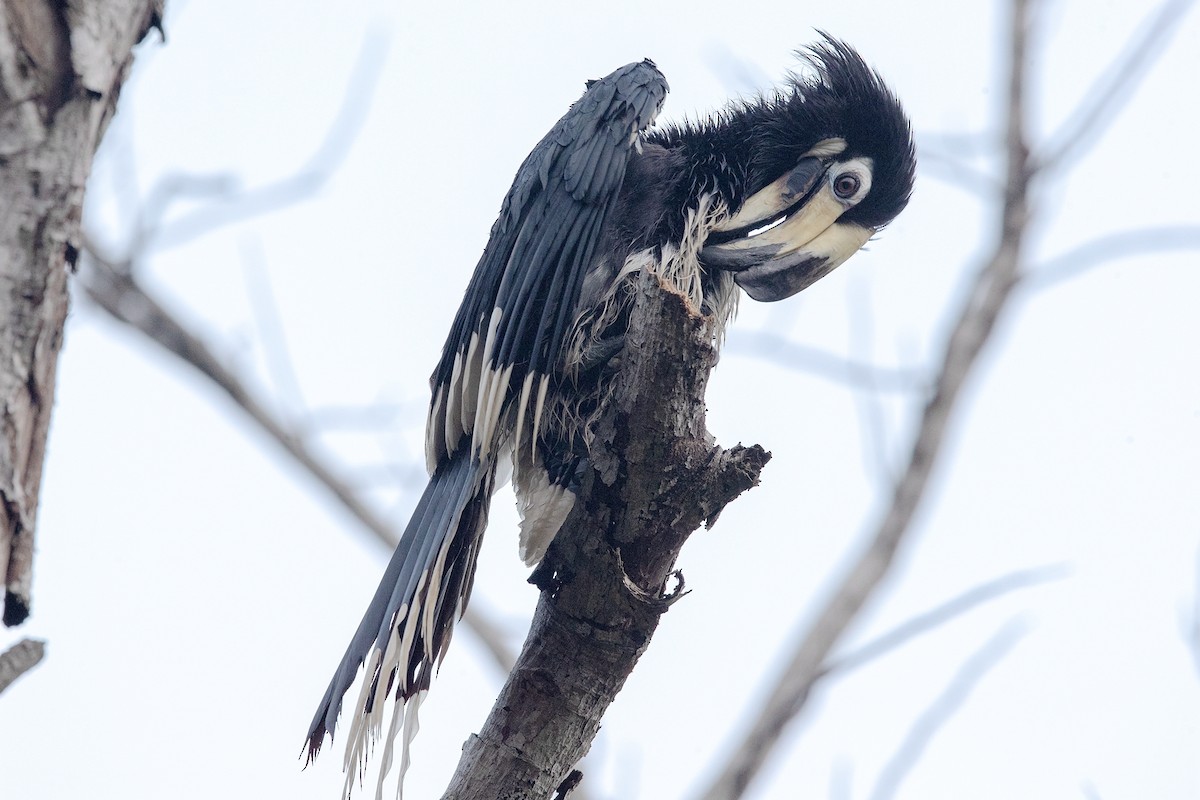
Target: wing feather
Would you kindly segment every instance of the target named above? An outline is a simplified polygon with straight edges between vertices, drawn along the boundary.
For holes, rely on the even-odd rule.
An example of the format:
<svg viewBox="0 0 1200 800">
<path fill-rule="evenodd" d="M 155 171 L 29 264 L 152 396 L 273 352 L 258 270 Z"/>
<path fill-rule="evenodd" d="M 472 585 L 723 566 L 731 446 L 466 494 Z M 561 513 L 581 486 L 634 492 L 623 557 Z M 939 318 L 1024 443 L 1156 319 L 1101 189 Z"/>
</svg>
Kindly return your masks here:
<svg viewBox="0 0 1200 800">
<path fill-rule="evenodd" d="M 495 450 L 494 438 L 506 433 L 507 420 L 524 387 L 562 370 L 567 332 L 575 317 L 582 280 L 595 261 L 607 217 L 619 193 L 629 158 L 641 133 L 651 125 L 668 89 L 665 81 L 650 61 L 625 66 L 594 83 L 524 161 L 504 202 L 431 379 L 432 397 L 426 445 L 428 461 L 435 466 L 469 443 L 475 455 Z M 528 408 L 531 391 L 526 389 L 524 408 Z M 540 379 L 526 383 L 527 374 Z"/>
<path fill-rule="evenodd" d="M 562 370 L 584 278 L 604 256 L 598 252 L 609 213 L 619 196 L 629 158 L 666 97 L 667 84 L 651 62 L 630 64 L 595 82 L 531 153 L 518 172 L 464 296 L 431 381 L 431 400 L 426 431 L 426 456 L 431 478 L 312 721 L 307 744 L 310 759 L 317 754 L 326 733 L 333 734 L 343 697 L 362 664 L 367 667 L 347 742 L 348 789 L 355 773 L 361 777 L 370 743 L 380 735 L 387 695 L 404 708 L 402 766 L 406 765 L 419 702 L 449 641 L 454 616 L 467 602 L 500 455 L 510 450 L 515 411 L 530 428 L 535 449 L 542 425 L 554 417 L 548 394 L 552 376 Z M 547 490 L 531 507 L 536 514 L 563 513 L 569 493 L 541 470 Z M 525 542 L 541 549 L 550 517 L 526 531 Z M 394 715 L 383 761 L 389 764 L 398 721 Z"/>
</svg>

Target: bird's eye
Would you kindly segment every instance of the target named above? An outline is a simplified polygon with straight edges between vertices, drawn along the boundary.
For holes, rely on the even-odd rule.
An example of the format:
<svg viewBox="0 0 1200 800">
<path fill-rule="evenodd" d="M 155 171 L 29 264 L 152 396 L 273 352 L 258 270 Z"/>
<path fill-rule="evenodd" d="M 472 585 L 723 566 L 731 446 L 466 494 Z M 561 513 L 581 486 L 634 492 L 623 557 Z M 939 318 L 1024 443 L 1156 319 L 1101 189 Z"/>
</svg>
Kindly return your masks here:
<svg viewBox="0 0 1200 800">
<path fill-rule="evenodd" d="M 848 209 L 860 203 L 871 190 L 872 181 L 873 161 L 867 157 L 858 157 L 832 165 L 828 173 L 829 187 L 844 209 Z"/>
<path fill-rule="evenodd" d="M 843 200 L 851 199 L 859 190 L 862 184 L 861 178 L 855 172 L 845 172 L 835 178 L 833 182 L 833 188 L 836 195 Z"/>
</svg>

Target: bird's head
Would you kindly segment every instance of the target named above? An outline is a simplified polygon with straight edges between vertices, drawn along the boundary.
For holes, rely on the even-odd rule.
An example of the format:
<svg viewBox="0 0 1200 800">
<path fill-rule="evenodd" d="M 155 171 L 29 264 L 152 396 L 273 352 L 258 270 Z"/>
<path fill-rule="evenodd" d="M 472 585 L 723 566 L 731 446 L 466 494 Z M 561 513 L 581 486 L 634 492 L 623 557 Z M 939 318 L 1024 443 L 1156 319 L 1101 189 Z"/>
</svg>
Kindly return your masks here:
<svg viewBox="0 0 1200 800">
<path fill-rule="evenodd" d="M 810 69 L 805 74 L 791 75 L 787 89 L 731 110 L 717 124 L 726 138 L 728 163 L 738 165 L 729 199 L 730 215 L 711 230 L 699 257 L 705 268 L 734 272 L 735 282 L 757 301 L 776 301 L 800 292 L 848 259 L 906 207 L 913 186 L 916 157 L 910 124 L 900 104 L 875 71 L 849 46 L 826 35 L 824 40 L 799 54 Z"/>
</svg>

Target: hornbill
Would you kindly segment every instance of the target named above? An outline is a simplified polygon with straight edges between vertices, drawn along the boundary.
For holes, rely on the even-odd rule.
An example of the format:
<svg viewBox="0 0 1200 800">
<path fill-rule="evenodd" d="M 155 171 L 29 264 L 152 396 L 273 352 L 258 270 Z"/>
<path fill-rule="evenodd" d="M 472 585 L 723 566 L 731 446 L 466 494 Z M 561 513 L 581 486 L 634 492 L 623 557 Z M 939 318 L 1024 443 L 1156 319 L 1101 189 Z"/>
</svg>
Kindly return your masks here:
<svg viewBox="0 0 1200 800">
<path fill-rule="evenodd" d="M 521 516 L 520 553 L 528 565 L 539 561 L 570 510 L 587 457 L 591 427 L 612 379 L 628 321 L 631 283 L 643 269 L 656 273 L 721 328 L 735 309 L 738 286 L 757 301 L 776 301 L 803 290 L 845 261 L 906 206 L 914 179 L 915 157 L 910 125 L 897 99 L 851 46 L 827 36 L 800 54 L 809 69 L 771 95 L 736 104 L 710 120 L 649 130 L 667 94 L 667 82 L 651 60 L 629 64 L 594 82 L 525 159 L 505 199 L 433 373 L 426 436 L 429 482 L 313 719 L 306 744 L 310 760 L 334 729 L 344 697 L 365 660 L 363 686 L 352 708 L 346 758 L 348 784 L 363 768 L 370 743 L 380 735 L 388 695 L 395 701 L 380 777 L 390 766 L 393 742 L 403 727 L 403 773 L 418 707 L 469 596 L 492 493 L 510 464 Z"/>
</svg>

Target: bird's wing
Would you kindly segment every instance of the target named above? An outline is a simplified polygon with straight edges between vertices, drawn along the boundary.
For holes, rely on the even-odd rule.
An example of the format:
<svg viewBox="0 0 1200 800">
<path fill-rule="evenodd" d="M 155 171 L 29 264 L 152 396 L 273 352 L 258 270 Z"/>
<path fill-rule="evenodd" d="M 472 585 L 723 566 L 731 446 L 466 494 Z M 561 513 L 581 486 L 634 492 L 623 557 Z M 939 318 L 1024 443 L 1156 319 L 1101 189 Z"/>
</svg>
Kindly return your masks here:
<svg viewBox="0 0 1200 800">
<path fill-rule="evenodd" d="M 461 448 L 470 446 L 472 458 L 487 459 L 505 415 L 516 401 L 518 427 L 530 410 L 536 432 L 550 375 L 561 368 L 560 359 L 574 319 L 581 284 L 594 259 L 609 212 L 620 191 L 630 154 L 638 144 L 640 134 L 653 123 L 669 87 L 653 63 L 647 60 L 622 67 L 601 80 L 590 82 L 586 92 L 527 157 L 502 205 L 488 243 L 471 280 L 431 380 L 432 396 L 427 426 L 426 453 L 430 473 Z"/>
</svg>

